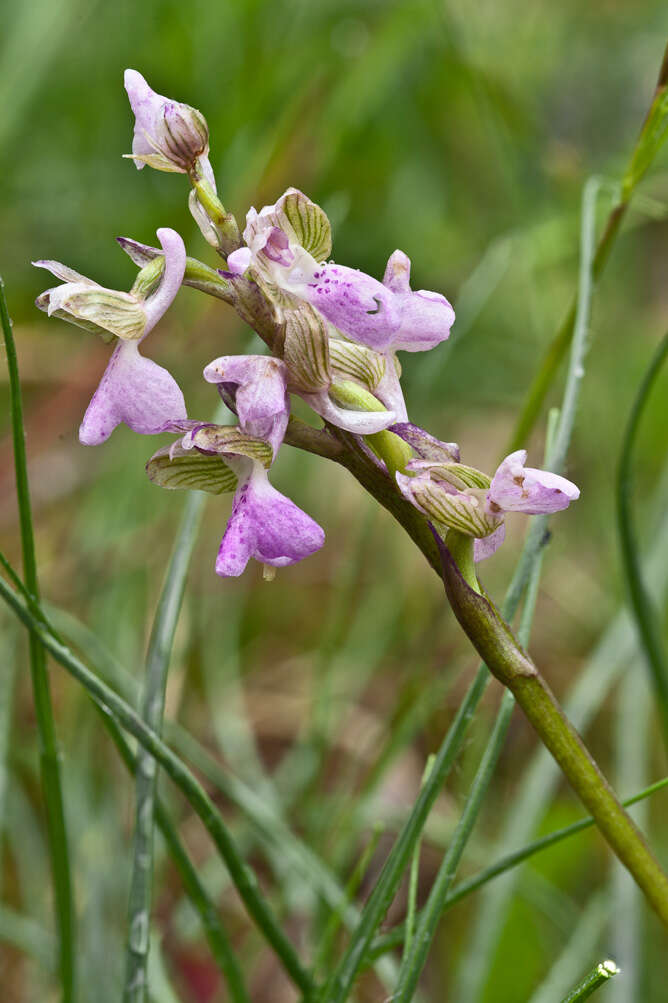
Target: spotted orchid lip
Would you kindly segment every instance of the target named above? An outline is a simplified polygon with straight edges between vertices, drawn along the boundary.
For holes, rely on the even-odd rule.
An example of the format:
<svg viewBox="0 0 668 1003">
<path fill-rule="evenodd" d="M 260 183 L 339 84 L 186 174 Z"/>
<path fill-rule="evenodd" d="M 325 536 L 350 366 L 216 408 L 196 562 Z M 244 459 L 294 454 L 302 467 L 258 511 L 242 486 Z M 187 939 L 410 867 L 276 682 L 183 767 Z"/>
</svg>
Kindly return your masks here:
<svg viewBox="0 0 668 1003">
<path fill-rule="evenodd" d="M 269 482 L 267 473 L 262 464 L 244 457 L 228 458 L 227 462 L 237 475 L 238 484 L 229 521 L 218 552 L 215 569 L 220 577 L 235 577 L 241 574 L 251 558 L 265 565 L 276 568 L 291 565 L 313 554 L 324 545 L 325 535 L 321 527 L 294 503 L 275 489 Z"/>
</svg>

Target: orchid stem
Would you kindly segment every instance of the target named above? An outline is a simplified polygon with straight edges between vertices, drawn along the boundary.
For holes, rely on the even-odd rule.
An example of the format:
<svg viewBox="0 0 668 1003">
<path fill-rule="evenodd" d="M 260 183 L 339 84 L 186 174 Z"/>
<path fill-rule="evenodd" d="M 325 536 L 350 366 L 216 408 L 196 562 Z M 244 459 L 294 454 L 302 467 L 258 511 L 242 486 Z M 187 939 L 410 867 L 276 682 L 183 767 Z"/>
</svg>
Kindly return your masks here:
<svg viewBox="0 0 668 1003">
<path fill-rule="evenodd" d="M 623 808 L 575 729 L 565 716 L 552 692 L 527 654 L 522 650 L 508 626 L 488 599 L 474 590 L 461 573 L 448 547 L 441 545 L 446 591 L 456 617 L 493 675 L 512 692 L 544 744 L 557 762 L 573 789 L 593 816 L 599 829 L 611 848 L 629 871 L 664 924 L 668 928 L 668 879 L 645 842 L 644 838 Z M 457 541 L 457 548 L 464 549 L 465 541 Z M 471 550 L 473 546 L 472 538 L 465 538 Z"/>
</svg>

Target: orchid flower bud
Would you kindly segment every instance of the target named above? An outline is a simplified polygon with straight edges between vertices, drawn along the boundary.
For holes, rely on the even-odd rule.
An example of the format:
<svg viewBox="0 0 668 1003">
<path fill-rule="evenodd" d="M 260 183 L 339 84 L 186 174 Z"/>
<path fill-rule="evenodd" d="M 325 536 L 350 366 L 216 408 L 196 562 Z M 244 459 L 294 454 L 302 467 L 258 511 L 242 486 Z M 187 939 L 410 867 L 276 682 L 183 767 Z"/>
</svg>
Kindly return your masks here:
<svg viewBox="0 0 668 1003">
<path fill-rule="evenodd" d="M 124 74 L 124 83 L 135 118 L 133 145 L 132 158 L 139 170 L 147 164 L 157 170 L 182 173 L 205 178 L 215 186 L 208 158 L 209 146 L 209 133 L 206 121 L 199 111 L 186 104 L 174 101 L 154 92 L 141 74 L 129 68 Z"/>
</svg>

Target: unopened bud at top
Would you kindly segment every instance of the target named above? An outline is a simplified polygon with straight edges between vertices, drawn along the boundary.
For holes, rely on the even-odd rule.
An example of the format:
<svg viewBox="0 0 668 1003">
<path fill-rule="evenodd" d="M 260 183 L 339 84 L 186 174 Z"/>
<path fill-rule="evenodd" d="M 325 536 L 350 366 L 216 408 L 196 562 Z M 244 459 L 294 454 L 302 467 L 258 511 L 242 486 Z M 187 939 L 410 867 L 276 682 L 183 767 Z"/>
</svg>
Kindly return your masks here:
<svg viewBox="0 0 668 1003">
<path fill-rule="evenodd" d="M 213 177 L 208 159 L 209 143 L 209 132 L 205 118 L 198 110 L 186 104 L 174 101 L 154 92 L 140 73 L 129 68 L 125 73 L 124 82 L 135 118 L 132 156 L 139 170 L 146 164 L 162 171 L 187 173 L 196 177 L 204 177 L 213 184 Z"/>
</svg>

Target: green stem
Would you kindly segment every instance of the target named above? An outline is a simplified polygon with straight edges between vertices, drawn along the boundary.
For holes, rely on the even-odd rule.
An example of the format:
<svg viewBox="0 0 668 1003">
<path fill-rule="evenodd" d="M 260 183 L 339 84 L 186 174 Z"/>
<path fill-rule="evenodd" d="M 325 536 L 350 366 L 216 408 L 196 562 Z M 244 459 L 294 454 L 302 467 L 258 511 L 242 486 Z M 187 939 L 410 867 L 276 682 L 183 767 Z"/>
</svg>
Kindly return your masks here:
<svg viewBox="0 0 668 1003">
<path fill-rule="evenodd" d="M 622 558 L 631 607 L 635 620 L 641 647 L 644 652 L 651 677 L 661 718 L 664 742 L 668 749 L 668 663 L 661 630 L 654 611 L 653 603 L 643 580 L 631 513 L 633 453 L 639 425 L 653 386 L 668 354 L 668 333 L 660 344 L 644 377 L 637 394 L 625 432 L 617 472 L 617 517 Z"/>
<path fill-rule="evenodd" d="M 396 892 L 415 844 L 425 824 L 432 806 L 462 746 L 470 723 L 489 680 L 489 671 L 484 663 L 479 666 L 475 676 L 436 755 L 433 768 L 385 863 L 379 879 L 366 904 L 346 952 L 328 981 L 323 998 L 328 1003 L 342 1003 L 350 993 L 356 975 L 362 965 L 372 939 Z M 433 554 L 438 548 L 424 518 L 394 490 L 391 495 L 383 493 L 387 479 L 381 474 L 380 485 L 375 475 L 377 467 L 369 473 L 369 466 L 356 462 L 356 455 L 352 450 L 345 464 L 357 478 L 397 519 L 418 545 L 433 566 L 437 565 L 442 576 L 442 567 Z M 508 588 L 502 609 L 504 616 L 511 620 L 515 615 L 528 579 L 545 543 L 544 530 L 537 534 L 531 526 L 514 575 Z M 392 504 L 392 498 L 400 499 L 401 504 L 395 508 Z M 427 544 L 424 533 L 430 538 L 431 548 Z"/>
<path fill-rule="evenodd" d="M 133 861 L 128 910 L 128 934 L 124 996 L 125 1003 L 145 1003 L 148 990 L 148 959 L 153 870 L 153 821 L 158 775 L 154 758 L 145 749 L 139 749 L 137 756 Z M 161 735 L 168 669 L 191 556 L 194 547 L 206 497 L 202 492 L 192 492 L 188 498 L 159 601 L 149 643 L 142 711 L 142 717 L 157 735 Z"/>
<path fill-rule="evenodd" d="M 28 608 L 7 584 L 0 578 L 0 596 L 30 631 L 35 634 L 58 663 L 80 682 L 104 712 L 112 714 L 123 728 L 135 737 L 162 767 L 185 796 L 209 833 L 249 914 L 280 960 L 287 973 L 308 1001 L 313 998 L 314 986 L 310 975 L 304 968 L 269 904 L 260 892 L 255 874 L 243 859 L 216 806 L 192 772 L 131 707 L 95 675 L 68 649 L 53 637 L 47 627 Z"/>
<path fill-rule="evenodd" d="M 201 177 L 192 177 L 191 182 L 197 199 L 206 212 L 216 231 L 219 251 L 224 258 L 241 245 L 241 238 L 239 228 L 235 217 L 226 211 L 216 192 L 209 182 Z"/>
<path fill-rule="evenodd" d="M 508 454 L 522 447 L 527 443 L 538 418 L 544 401 L 572 341 L 575 327 L 577 300 L 575 298 L 567 315 L 546 352 L 526 395 L 525 402 L 522 408 L 506 450 Z M 604 270 L 617 237 L 630 200 L 630 196 L 626 200 L 615 205 L 609 215 L 603 232 L 597 246 L 592 266 L 593 282 L 597 284 Z"/>
<path fill-rule="evenodd" d="M 618 974 L 620 970 L 613 961 L 607 960 L 598 964 L 564 999 L 561 1003 L 579 1003 L 593 994 L 602 984 Z"/>
<path fill-rule="evenodd" d="M 668 928 L 668 879 L 652 854 L 642 835 L 622 807 L 574 728 L 565 716 L 548 686 L 529 657 L 516 642 L 509 628 L 488 599 L 474 591 L 463 578 L 447 548 L 443 545 L 442 552 L 447 595 L 456 617 L 494 676 L 512 692 L 544 744 L 551 753 L 574 790 L 594 817 L 598 827 L 612 849 L 630 872 L 661 920 Z"/>
<path fill-rule="evenodd" d="M 41 783 L 46 815 L 47 831 L 52 873 L 59 949 L 59 971 L 63 1003 L 72 1003 L 75 997 L 75 964 L 74 959 L 75 925 L 71 875 L 57 739 L 47 672 L 45 650 L 38 637 L 31 633 L 29 640 L 30 666 L 39 744 Z M 39 592 L 28 479 L 22 403 L 16 351 L 3 283 L 0 277 L 0 314 L 5 344 L 11 396 L 11 412 L 15 470 L 25 584 L 29 593 L 37 599 Z"/>
<path fill-rule="evenodd" d="M 436 755 L 430 774 L 397 838 L 363 911 L 358 924 L 352 934 L 348 948 L 329 980 L 320 998 L 325 1003 L 343 1003 L 347 999 L 358 971 L 366 955 L 372 939 L 395 895 L 413 850 L 435 800 L 458 754 L 469 724 L 487 683 L 488 674 L 484 665 L 478 671 Z"/>
</svg>

